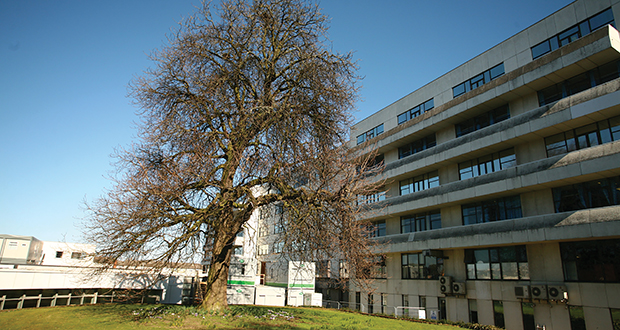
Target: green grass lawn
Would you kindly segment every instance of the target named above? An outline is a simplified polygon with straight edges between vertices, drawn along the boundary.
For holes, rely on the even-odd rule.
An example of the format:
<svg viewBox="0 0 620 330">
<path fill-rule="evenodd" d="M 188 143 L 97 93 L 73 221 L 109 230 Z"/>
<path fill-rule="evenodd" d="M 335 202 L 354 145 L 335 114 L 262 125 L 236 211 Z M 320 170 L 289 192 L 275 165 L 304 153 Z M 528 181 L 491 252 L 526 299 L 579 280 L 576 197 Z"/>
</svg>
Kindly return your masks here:
<svg viewBox="0 0 620 330">
<path fill-rule="evenodd" d="M 303 308 L 244 306 L 233 306 L 225 312 L 215 313 L 208 312 L 192 307 L 157 305 L 133 305 L 108 304 L 100 305 L 36 308 L 0 311 L 0 329 L 95 329 L 99 330 L 114 329 L 309 329 L 375 329 L 454 330 L 458 327 L 446 325 L 433 325 L 403 320 L 399 320 L 342 311 L 318 308 Z"/>
</svg>

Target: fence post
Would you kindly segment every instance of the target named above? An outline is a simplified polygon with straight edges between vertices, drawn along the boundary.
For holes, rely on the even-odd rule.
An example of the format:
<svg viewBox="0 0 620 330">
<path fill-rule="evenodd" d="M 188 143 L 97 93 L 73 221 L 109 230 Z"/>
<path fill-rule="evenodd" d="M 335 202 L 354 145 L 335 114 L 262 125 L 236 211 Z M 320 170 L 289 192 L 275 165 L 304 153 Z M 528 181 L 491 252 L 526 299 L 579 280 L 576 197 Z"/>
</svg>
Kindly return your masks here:
<svg viewBox="0 0 620 330">
<path fill-rule="evenodd" d="M 17 309 L 21 309 L 23 308 L 23 304 L 26 296 L 25 294 L 21 296 L 17 306 Z"/>
<path fill-rule="evenodd" d="M 112 291 L 111 297 L 111 301 L 109 302 L 113 303 L 114 297 L 114 291 Z"/>
<path fill-rule="evenodd" d="M 42 294 L 39 294 L 38 297 L 37 303 L 36 307 L 39 308 L 40 306 L 41 301 L 42 297 Z"/>
<path fill-rule="evenodd" d="M 0 299 L 0 310 L 3 310 L 4 308 L 5 301 L 6 299 L 6 295 L 3 295 Z"/>
<path fill-rule="evenodd" d="M 71 301 L 71 298 L 72 294 L 70 293 L 69 292 L 67 300 L 67 304 L 65 305 L 69 306 Z"/>
<path fill-rule="evenodd" d="M 85 293 L 83 291 L 80 299 L 80 305 L 83 305 L 84 301 L 84 297 Z"/>
<path fill-rule="evenodd" d="M 96 304 L 97 302 L 98 292 L 97 290 L 94 294 L 94 296 L 91 300 L 91 304 Z"/>
<path fill-rule="evenodd" d="M 52 307 L 56 306 L 57 299 L 58 297 L 58 293 L 55 293 L 51 302 L 50 307 Z"/>
</svg>

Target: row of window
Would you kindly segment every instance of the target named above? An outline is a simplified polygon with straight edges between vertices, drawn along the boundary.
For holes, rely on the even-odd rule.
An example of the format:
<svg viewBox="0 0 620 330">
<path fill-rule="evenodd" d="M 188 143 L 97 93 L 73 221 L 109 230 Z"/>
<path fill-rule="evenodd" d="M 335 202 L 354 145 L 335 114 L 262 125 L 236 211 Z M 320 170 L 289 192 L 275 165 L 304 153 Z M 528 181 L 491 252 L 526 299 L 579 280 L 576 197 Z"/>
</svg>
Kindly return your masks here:
<svg viewBox="0 0 620 330">
<path fill-rule="evenodd" d="M 508 105 L 502 106 L 472 118 L 466 120 L 455 125 L 456 132 L 456 136 L 459 137 L 467 134 L 481 129 L 510 118 L 510 113 Z"/>
<path fill-rule="evenodd" d="M 357 202 L 358 205 L 376 203 L 385 200 L 387 191 L 383 191 L 377 193 L 365 195 L 358 195 Z"/>
<path fill-rule="evenodd" d="M 522 215 L 520 195 L 507 197 L 478 202 L 462 205 L 462 217 L 464 225 L 469 225 L 490 222 L 512 219 L 521 218 Z"/>
<path fill-rule="evenodd" d="M 398 125 L 399 125 L 412 119 L 434 108 L 434 99 L 431 99 L 421 104 L 416 106 L 409 110 L 399 115 L 398 116 Z"/>
<path fill-rule="evenodd" d="M 495 248 L 481 249 L 469 249 L 465 250 L 465 261 L 467 272 L 467 279 L 476 280 L 490 279 L 495 280 L 529 280 L 529 269 L 526 248 L 523 244 L 518 246 L 512 246 Z"/>
<path fill-rule="evenodd" d="M 472 280 L 528 280 L 530 279 L 526 248 L 523 244 L 518 246 L 513 246 L 483 249 L 466 249 L 464 262 L 467 270 L 467 279 Z M 443 266 L 443 258 L 423 253 L 405 253 L 401 255 L 401 279 L 437 279 L 444 274 Z"/>
<path fill-rule="evenodd" d="M 71 252 L 71 259 L 79 259 L 77 260 L 86 259 L 84 258 L 88 255 L 84 252 Z M 62 251 L 56 251 L 55 257 L 58 258 L 62 258 L 64 254 L 64 252 Z M 12 243 L 14 242 L 9 242 Z"/>
<path fill-rule="evenodd" d="M 620 282 L 620 239 L 612 239 L 608 240 L 585 241 L 575 242 L 566 242 L 560 243 L 560 249 L 563 267 L 565 281 L 596 282 L 609 282 L 616 283 Z"/>
<path fill-rule="evenodd" d="M 276 254 L 282 253 L 284 248 L 284 242 L 277 242 L 271 245 L 271 253 Z M 258 245 L 258 255 L 266 255 L 270 253 L 268 244 Z M 234 251 L 233 249 L 233 254 L 243 254 L 243 248 L 241 247 L 235 247 Z"/>
<path fill-rule="evenodd" d="M 504 66 L 503 62 L 495 66 L 490 69 L 483 72 L 454 87 L 453 88 L 453 97 L 456 97 L 467 92 L 475 89 L 497 78 L 505 73 Z"/>
<path fill-rule="evenodd" d="M 384 131 L 384 126 L 385 125 L 381 124 L 374 128 L 364 133 L 357 136 L 357 143 L 358 145 L 375 137 L 383 133 Z"/>
<path fill-rule="evenodd" d="M 428 189 L 439 186 L 439 180 L 438 171 L 434 171 L 428 173 L 411 178 L 404 180 L 400 181 L 399 185 L 400 187 L 400 195 L 404 195 Z"/>
<path fill-rule="evenodd" d="M 385 220 L 379 220 L 381 221 L 374 222 L 369 228 L 369 236 L 372 238 L 385 236 L 386 234 L 386 224 Z"/>
<path fill-rule="evenodd" d="M 596 86 L 600 85 L 617 78 L 620 77 L 620 61 L 614 61 L 598 67 L 594 69 L 578 75 L 559 83 L 538 91 L 538 98 L 540 106 L 546 105 Z"/>
<path fill-rule="evenodd" d="M 555 210 L 557 212 L 564 212 L 616 205 L 620 205 L 620 177 L 616 177 L 604 178 L 591 181 L 554 188 L 552 191 L 553 195 Z"/>
<path fill-rule="evenodd" d="M 538 44 L 531 48 L 532 58 L 535 59 L 572 42 L 582 37 L 603 26 L 610 24 L 615 26 L 612 9 L 610 8 L 593 16 Z"/>
<path fill-rule="evenodd" d="M 500 198 L 479 202 L 462 205 L 462 213 L 463 225 L 468 225 L 520 218 L 522 217 L 521 202 L 520 195 L 508 197 Z M 429 212 L 416 214 L 401 217 L 401 233 L 417 232 L 442 228 L 441 223 L 441 215 L 439 210 Z M 386 235 L 386 223 L 384 219 L 373 223 L 369 229 L 369 233 L 370 237 L 381 237 Z"/>
<path fill-rule="evenodd" d="M 331 260 L 322 260 L 315 263 L 316 265 L 316 270 L 315 277 L 320 278 L 330 278 L 334 275 L 338 275 L 341 278 L 349 278 L 349 272 L 347 264 L 344 260 L 340 260 L 338 264 L 338 268 L 335 274 L 332 271 Z"/>
<path fill-rule="evenodd" d="M 545 139 L 546 150 L 548 157 L 567 153 L 573 151 L 593 146 L 620 140 L 620 115 L 612 118 L 587 125 L 571 130 L 550 136 Z"/>
<path fill-rule="evenodd" d="M 554 188 L 552 190 L 555 212 L 564 212 L 616 205 L 620 205 L 620 176 L 616 176 Z M 521 196 L 517 195 L 461 205 L 463 225 L 468 225 L 505 220 L 522 218 Z M 401 233 L 416 232 L 441 228 L 441 216 L 439 210 L 430 212 L 411 215 L 401 217 Z M 385 219 L 375 223 L 371 233 L 372 237 L 386 236 L 386 228 Z"/>
<path fill-rule="evenodd" d="M 434 133 L 423 138 L 401 147 L 399 147 L 399 159 L 403 158 L 430 148 L 436 146 L 436 138 Z"/>
<path fill-rule="evenodd" d="M 443 258 L 434 256 L 426 255 L 423 253 L 407 253 L 401 255 L 401 279 L 438 279 L 439 277 L 444 275 L 443 262 Z"/>
<path fill-rule="evenodd" d="M 522 307 L 523 325 L 525 330 L 534 330 L 535 325 L 533 316 L 533 305 L 529 303 L 522 303 Z M 504 328 L 505 326 L 504 312 L 503 301 L 493 300 L 493 309 L 494 325 L 500 328 Z M 471 323 L 478 323 L 478 315 L 477 300 L 468 299 L 469 314 L 469 318 Z"/>
<path fill-rule="evenodd" d="M 570 330 L 586 330 L 583 306 L 567 306 L 569 312 Z M 534 308 L 535 304 L 527 302 L 522 302 L 521 306 L 523 325 L 523 330 L 535 330 L 540 328 L 536 323 L 534 317 Z M 493 307 L 494 325 L 501 328 L 505 328 L 504 310 L 503 301 L 492 300 Z M 469 314 L 470 316 L 469 321 L 472 323 L 478 323 L 478 315 L 477 300 L 468 299 Z M 614 329 L 618 329 L 620 324 L 620 309 L 610 308 L 610 316 Z"/>
<path fill-rule="evenodd" d="M 418 232 L 429 230 L 440 229 L 441 227 L 441 215 L 439 209 L 434 211 L 428 212 L 412 215 L 401 217 L 401 233 Z"/>
<path fill-rule="evenodd" d="M 462 180 L 506 169 L 517 165 L 515 152 L 513 147 L 502 151 L 474 159 L 465 162 L 459 163 L 459 179 Z"/>
<path fill-rule="evenodd" d="M 609 239 L 592 241 L 564 242 L 560 243 L 560 251 L 563 267 L 565 281 L 596 282 L 620 283 L 620 239 Z M 464 261 L 468 280 L 530 280 L 530 273 L 526 245 L 474 249 L 464 249 Z M 444 262 L 442 257 L 422 252 L 401 254 L 401 279 L 437 279 L 444 274 Z M 386 258 L 382 256 L 376 260 L 378 278 L 386 278 Z"/>
</svg>

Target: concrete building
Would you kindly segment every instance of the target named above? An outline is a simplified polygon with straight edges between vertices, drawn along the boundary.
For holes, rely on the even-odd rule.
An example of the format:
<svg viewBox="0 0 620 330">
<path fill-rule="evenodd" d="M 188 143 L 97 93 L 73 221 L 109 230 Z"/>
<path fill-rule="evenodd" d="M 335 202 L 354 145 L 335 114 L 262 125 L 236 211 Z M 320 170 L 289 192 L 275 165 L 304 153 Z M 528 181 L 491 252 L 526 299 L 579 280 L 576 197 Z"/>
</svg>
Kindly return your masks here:
<svg viewBox="0 0 620 330">
<path fill-rule="evenodd" d="M 385 187 L 375 195 L 359 198 L 369 206 L 366 218 L 374 224 L 377 239 L 384 243 L 386 278 L 377 279 L 377 290 L 370 295 L 351 286 L 349 298 L 352 306 L 361 306 L 372 312 L 409 313 L 409 308 L 425 310 L 427 317 L 497 325 L 511 329 L 617 329 L 620 322 L 620 133 L 620 36 L 615 26 L 620 13 L 620 0 L 577 0 L 358 123 L 352 129 L 350 145 L 360 154 L 377 147 L 384 166 Z"/>
<path fill-rule="evenodd" d="M 128 290 L 140 292 L 146 301 L 174 304 L 188 303 L 193 299 L 200 269 L 188 267 L 183 269 L 162 271 L 168 276 L 162 277 L 156 274 L 146 274 L 136 275 L 133 271 L 120 267 L 109 270 L 103 273 L 94 274 L 94 267 L 98 266 L 94 258 L 96 247 L 90 244 L 40 241 L 34 237 L 0 234 L 0 310 L 5 309 L 108 302 L 125 298 Z"/>
<path fill-rule="evenodd" d="M 235 238 L 227 283 L 227 299 L 229 304 L 248 304 L 282 306 L 287 305 L 303 305 L 304 294 L 313 294 L 315 290 L 315 263 L 292 260 L 285 252 L 281 236 L 285 228 L 285 211 L 281 202 L 263 206 L 253 212 L 243 229 Z M 201 278 L 206 279 L 210 260 L 205 259 Z M 252 193 L 261 194 L 265 192 L 263 187 L 255 187 Z"/>
</svg>

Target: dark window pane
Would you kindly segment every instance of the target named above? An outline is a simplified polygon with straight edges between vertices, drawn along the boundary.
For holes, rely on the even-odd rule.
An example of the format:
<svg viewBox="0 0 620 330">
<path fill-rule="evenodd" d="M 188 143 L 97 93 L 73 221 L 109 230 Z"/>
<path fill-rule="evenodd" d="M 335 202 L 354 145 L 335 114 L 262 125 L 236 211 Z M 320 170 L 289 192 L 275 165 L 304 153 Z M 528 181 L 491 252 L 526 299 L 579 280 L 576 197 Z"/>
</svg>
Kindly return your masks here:
<svg viewBox="0 0 620 330">
<path fill-rule="evenodd" d="M 613 329 L 614 330 L 620 330 L 620 309 L 617 309 L 614 308 L 610 309 L 612 319 Z"/>
<path fill-rule="evenodd" d="M 499 153 L 500 161 L 500 169 L 504 169 L 516 166 L 516 157 L 514 151 L 514 149 L 510 148 L 512 149 L 502 151 Z"/>
<path fill-rule="evenodd" d="M 620 116 L 612 118 L 609 120 L 612 137 L 614 141 L 620 140 Z"/>
<path fill-rule="evenodd" d="M 458 85 L 453 88 L 453 97 L 456 97 L 464 93 L 465 93 L 465 83 L 463 83 Z"/>
<path fill-rule="evenodd" d="M 607 121 L 602 121 L 598 123 L 598 129 L 600 137 L 600 142 L 603 144 L 608 143 L 613 141 L 611 133 L 611 131 L 609 128 L 609 121 L 605 120 Z"/>
<path fill-rule="evenodd" d="M 588 34 L 591 32 L 590 29 L 588 21 L 585 21 L 579 24 L 579 31 L 582 37 L 583 36 Z"/>
<path fill-rule="evenodd" d="M 399 125 L 407 121 L 408 121 L 408 112 L 401 114 L 398 116 L 398 123 Z"/>
<path fill-rule="evenodd" d="M 434 99 L 432 99 L 424 103 L 424 111 L 427 111 L 433 108 L 434 108 Z"/>
<path fill-rule="evenodd" d="M 619 77 L 620 70 L 619 65 L 620 67 L 620 62 L 612 62 L 601 66 L 596 70 L 598 79 L 596 79 L 597 84 L 602 84 L 615 79 Z"/>
<path fill-rule="evenodd" d="M 495 326 L 502 328 L 506 327 L 505 326 L 504 317 L 503 302 L 501 301 L 493 301 L 494 314 L 494 318 Z"/>
<path fill-rule="evenodd" d="M 425 138 L 426 145 L 426 149 L 436 146 L 436 138 L 434 134 L 430 135 Z"/>
<path fill-rule="evenodd" d="M 575 26 L 559 34 L 558 36 L 560 43 L 561 47 L 579 38 L 579 30 L 577 26 Z"/>
<path fill-rule="evenodd" d="M 565 139 L 565 133 L 560 133 L 546 138 L 545 137 L 545 141 L 547 152 L 548 157 L 555 156 L 555 155 L 564 154 L 568 152 Z"/>
<path fill-rule="evenodd" d="M 555 188 L 553 191 L 555 204 L 556 208 L 556 212 L 564 212 L 578 210 L 586 208 L 580 196 L 580 193 L 576 187 L 572 186 L 565 186 L 567 187 Z"/>
<path fill-rule="evenodd" d="M 365 134 L 361 134 L 363 135 L 359 135 L 357 138 L 357 144 L 361 144 L 361 143 L 365 142 Z"/>
<path fill-rule="evenodd" d="M 538 92 L 539 100 L 539 105 L 542 106 L 556 101 L 561 99 L 563 96 L 563 92 L 561 84 L 558 84 L 551 86 L 544 89 Z"/>
<path fill-rule="evenodd" d="M 550 45 L 548 40 L 545 41 L 531 48 L 533 60 L 551 51 Z"/>
<path fill-rule="evenodd" d="M 506 105 L 495 109 L 491 112 L 492 120 L 493 123 L 497 123 L 510 118 L 510 114 L 509 110 L 508 105 Z"/>
<path fill-rule="evenodd" d="M 384 125 L 382 124 L 378 126 L 375 129 L 376 135 L 382 134 L 384 131 Z"/>
<path fill-rule="evenodd" d="M 552 51 L 557 50 L 559 47 L 559 41 L 557 37 L 552 37 L 554 38 L 550 38 L 549 41 L 551 48 Z"/>
<path fill-rule="evenodd" d="M 491 79 L 495 79 L 505 73 L 504 68 L 504 64 L 502 63 L 490 69 L 490 75 Z"/>
<path fill-rule="evenodd" d="M 472 90 L 484 84 L 485 83 L 483 74 L 481 74 L 477 76 L 472 78 L 470 81 Z"/>
<path fill-rule="evenodd" d="M 568 306 L 569 310 L 570 320 L 571 330 L 586 330 L 583 308 L 578 306 Z"/>
<path fill-rule="evenodd" d="M 610 24 L 614 21 L 613 16 L 613 14 L 611 8 L 610 8 L 596 15 L 589 19 L 590 27 L 592 31 L 597 29 L 604 25 Z"/>
<path fill-rule="evenodd" d="M 417 117 L 418 116 L 422 113 L 421 107 L 419 106 L 417 106 L 415 107 L 409 111 L 410 113 L 410 117 L 413 118 Z"/>
<path fill-rule="evenodd" d="M 530 303 L 522 302 L 521 304 L 523 320 L 523 329 L 526 330 L 536 330 L 536 324 L 534 318 L 534 304 Z"/>
<path fill-rule="evenodd" d="M 589 75 L 586 72 L 585 74 L 581 74 L 566 80 L 567 90 L 568 95 L 572 95 L 590 88 L 591 84 Z"/>
<path fill-rule="evenodd" d="M 440 213 L 432 213 L 434 214 L 430 214 L 430 217 L 431 229 L 438 229 L 442 228 L 441 221 L 441 217 Z"/>
</svg>

